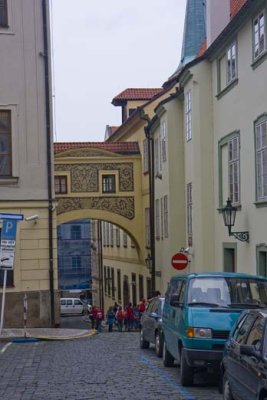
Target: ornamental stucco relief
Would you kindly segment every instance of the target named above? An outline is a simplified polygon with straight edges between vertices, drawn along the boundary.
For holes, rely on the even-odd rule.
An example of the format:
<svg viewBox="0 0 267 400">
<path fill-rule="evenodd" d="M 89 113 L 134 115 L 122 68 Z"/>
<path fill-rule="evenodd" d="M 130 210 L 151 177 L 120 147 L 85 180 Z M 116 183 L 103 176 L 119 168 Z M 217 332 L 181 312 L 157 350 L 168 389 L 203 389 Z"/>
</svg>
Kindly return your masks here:
<svg viewBox="0 0 267 400">
<path fill-rule="evenodd" d="M 90 192 L 99 192 L 99 170 L 106 171 L 117 170 L 119 174 L 119 192 L 134 191 L 133 172 L 133 163 L 88 163 L 86 164 L 55 164 L 55 171 L 70 171 L 71 179 L 71 192 L 76 193 L 83 192 L 81 193 Z"/>
<path fill-rule="evenodd" d="M 135 215 L 134 206 L 134 197 L 93 197 L 89 198 L 58 198 L 57 214 L 60 214 L 76 210 L 88 209 L 95 210 L 100 210 L 112 212 L 116 214 L 120 215 L 128 219 L 133 219 Z"/>
</svg>

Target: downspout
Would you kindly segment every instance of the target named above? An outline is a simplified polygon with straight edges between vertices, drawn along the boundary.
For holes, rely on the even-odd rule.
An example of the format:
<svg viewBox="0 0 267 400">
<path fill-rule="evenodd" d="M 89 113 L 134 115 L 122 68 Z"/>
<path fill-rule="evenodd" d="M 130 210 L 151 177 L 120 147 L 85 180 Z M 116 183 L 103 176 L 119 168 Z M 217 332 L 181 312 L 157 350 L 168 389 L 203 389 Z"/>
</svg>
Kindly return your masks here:
<svg viewBox="0 0 267 400">
<path fill-rule="evenodd" d="M 53 260 L 54 256 L 53 251 L 53 209 L 52 186 L 52 155 L 51 130 L 51 115 L 50 106 L 49 67 L 49 63 L 48 59 L 49 55 L 48 40 L 47 10 L 46 0 L 42 0 L 43 28 L 44 52 L 43 56 L 44 58 L 45 80 L 45 101 L 46 123 L 47 154 L 47 167 L 48 189 L 48 218 L 49 252 L 49 273 L 50 295 L 51 319 L 51 326 L 55 326 L 55 316 L 54 285 L 54 271 Z"/>
<path fill-rule="evenodd" d="M 149 124 L 151 120 L 147 114 L 144 114 L 143 110 L 140 110 L 140 118 L 147 122 L 147 126 L 144 127 L 145 135 L 148 141 L 148 154 L 149 176 L 149 205 L 150 227 L 150 240 L 151 262 L 151 284 L 152 296 L 154 295 L 155 289 L 155 250 L 154 217 L 154 185 L 154 141 L 151 135 L 150 128 Z"/>
</svg>

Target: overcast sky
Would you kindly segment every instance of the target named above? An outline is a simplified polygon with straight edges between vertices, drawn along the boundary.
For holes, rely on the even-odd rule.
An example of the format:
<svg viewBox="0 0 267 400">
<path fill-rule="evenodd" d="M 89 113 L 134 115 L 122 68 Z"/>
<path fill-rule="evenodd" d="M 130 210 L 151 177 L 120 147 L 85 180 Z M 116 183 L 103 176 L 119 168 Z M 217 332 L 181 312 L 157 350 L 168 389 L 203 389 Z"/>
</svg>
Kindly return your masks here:
<svg viewBox="0 0 267 400">
<path fill-rule="evenodd" d="M 111 105 L 112 99 L 122 91 L 128 88 L 155 88 L 160 87 L 176 69 L 180 60 L 186 0 L 51 0 L 53 58 L 55 113 L 54 122 L 55 141 L 103 141 L 106 125 L 117 126 L 121 124 L 121 108 Z"/>
</svg>

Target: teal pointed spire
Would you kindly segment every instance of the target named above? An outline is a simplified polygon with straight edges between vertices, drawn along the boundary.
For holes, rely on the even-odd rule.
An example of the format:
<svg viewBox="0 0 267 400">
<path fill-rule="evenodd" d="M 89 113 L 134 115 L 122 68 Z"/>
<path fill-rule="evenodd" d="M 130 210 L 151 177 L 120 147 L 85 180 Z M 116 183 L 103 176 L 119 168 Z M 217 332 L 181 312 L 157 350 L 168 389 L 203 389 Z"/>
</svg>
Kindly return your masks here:
<svg viewBox="0 0 267 400">
<path fill-rule="evenodd" d="M 183 40 L 180 65 L 179 64 L 178 70 L 180 69 L 195 58 L 198 52 L 206 37 L 206 0 L 187 0 L 186 11 L 184 25 Z"/>
</svg>

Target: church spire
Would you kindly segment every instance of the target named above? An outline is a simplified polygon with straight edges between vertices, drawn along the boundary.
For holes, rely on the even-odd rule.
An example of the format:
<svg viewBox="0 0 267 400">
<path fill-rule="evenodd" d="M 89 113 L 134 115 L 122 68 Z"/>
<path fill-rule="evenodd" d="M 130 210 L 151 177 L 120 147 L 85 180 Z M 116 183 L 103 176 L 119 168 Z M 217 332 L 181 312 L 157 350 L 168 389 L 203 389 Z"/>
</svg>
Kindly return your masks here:
<svg viewBox="0 0 267 400">
<path fill-rule="evenodd" d="M 177 70 L 179 70 L 189 62 L 193 60 L 196 56 L 198 52 L 206 37 L 206 0 L 187 0 L 185 19 L 184 23 L 183 42 L 182 47 L 180 64 Z"/>
</svg>

